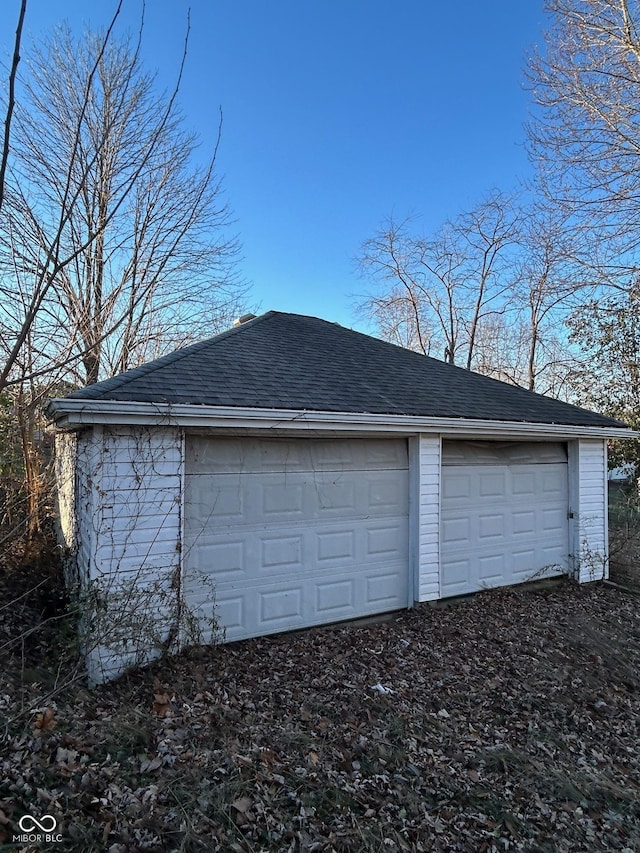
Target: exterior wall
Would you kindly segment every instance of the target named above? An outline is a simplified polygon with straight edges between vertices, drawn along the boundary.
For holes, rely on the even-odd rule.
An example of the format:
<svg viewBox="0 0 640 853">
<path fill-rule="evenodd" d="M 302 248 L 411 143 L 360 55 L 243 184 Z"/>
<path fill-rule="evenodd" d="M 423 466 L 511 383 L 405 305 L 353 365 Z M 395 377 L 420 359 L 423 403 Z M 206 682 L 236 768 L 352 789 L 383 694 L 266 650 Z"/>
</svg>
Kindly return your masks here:
<svg viewBox="0 0 640 853">
<path fill-rule="evenodd" d="M 77 437 L 74 433 L 58 433 L 55 438 L 55 451 L 56 503 L 57 510 L 56 521 L 58 543 L 62 551 L 62 558 L 66 585 L 71 589 L 78 580 L 78 570 L 76 556 L 78 542 L 77 537 L 76 496 L 76 471 Z"/>
<path fill-rule="evenodd" d="M 609 570 L 608 563 L 608 516 L 607 493 L 607 455 L 606 442 L 601 440 L 582 439 L 571 444 L 570 449 L 570 499 L 573 516 L 571 539 L 575 577 L 581 583 L 607 578 Z"/>
<path fill-rule="evenodd" d="M 120 576 L 148 574 L 155 576 L 160 572 L 172 571 L 179 567 L 180 516 L 182 464 L 182 441 L 178 430 L 157 428 L 104 429 L 101 446 L 100 469 L 96 472 L 100 503 L 98 512 L 95 517 L 97 542 L 91 574 L 92 580 L 116 573 Z"/>
<path fill-rule="evenodd" d="M 127 667 L 149 660 L 179 640 L 182 599 L 181 559 L 184 476 L 184 435 L 179 427 L 94 427 L 75 435 L 60 438 L 57 468 L 60 486 L 60 533 L 70 554 L 75 549 L 74 577 L 86 597 L 82 633 L 90 682 L 99 683 L 122 673 Z M 409 439 L 409 522 L 411 579 L 407 604 L 441 597 L 440 572 L 440 544 L 441 436 L 421 433 Z M 582 439 L 570 442 L 569 465 L 570 502 L 573 515 L 570 532 L 574 571 L 581 583 L 607 576 L 607 537 L 606 442 L 595 439 Z"/>
<path fill-rule="evenodd" d="M 77 534 L 76 571 L 76 580 L 81 589 L 85 589 L 90 579 L 96 544 L 94 519 L 98 508 L 98 495 L 94 472 L 99 466 L 102 427 L 100 427 L 77 434 L 75 488 L 75 503 Z"/>
<path fill-rule="evenodd" d="M 99 441 L 103 430 L 99 428 L 79 433 L 57 433 L 55 441 L 55 465 L 57 501 L 57 533 L 59 545 L 62 549 L 65 581 L 70 591 L 85 587 L 89 578 L 95 547 L 93 522 L 98 505 L 93 470 L 99 455 Z"/>
<path fill-rule="evenodd" d="M 77 562 L 83 584 L 85 621 L 82 632 L 90 683 L 99 683 L 116 676 L 130 666 L 149 660 L 178 639 L 181 529 L 181 494 L 183 463 L 183 440 L 178 428 L 95 428 L 77 444 L 77 517 L 80 534 Z"/>
<path fill-rule="evenodd" d="M 411 552 L 410 556 L 415 584 L 415 600 L 420 601 L 434 600 L 440 598 L 440 557 L 439 553 L 440 529 L 441 440 L 439 436 L 422 434 L 410 440 L 410 526 Z"/>
</svg>

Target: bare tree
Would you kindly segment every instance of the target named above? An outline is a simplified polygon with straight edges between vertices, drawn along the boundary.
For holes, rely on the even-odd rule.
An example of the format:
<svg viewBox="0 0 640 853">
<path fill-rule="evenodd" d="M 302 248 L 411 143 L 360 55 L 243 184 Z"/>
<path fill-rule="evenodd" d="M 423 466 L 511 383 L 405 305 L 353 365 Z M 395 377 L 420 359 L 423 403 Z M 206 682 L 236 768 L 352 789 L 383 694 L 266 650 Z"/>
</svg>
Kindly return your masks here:
<svg viewBox="0 0 640 853">
<path fill-rule="evenodd" d="M 106 31 L 74 38 L 68 27 L 61 27 L 30 55 L 27 72 L 20 77 L 20 98 L 14 96 L 18 52 L 23 16 L 19 23 L 9 88 L 3 157 L 4 193 L 0 216 L 0 390 L 14 414 L 22 446 L 30 533 L 37 529 L 42 466 L 36 441 L 41 399 L 60 383 L 85 384 L 128 368 L 179 345 L 225 327 L 241 305 L 245 292 L 233 273 L 237 241 L 228 235 L 229 215 L 215 169 L 222 119 L 214 116 L 214 133 L 208 156 L 199 150 L 197 138 L 185 130 L 177 100 L 188 41 L 188 28 L 175 88 L 167 94 L 158 92 L 154 77 L 144 70 L 140 57 L 142 25 L 136 39 L 117 39 L 114 28 L 120 12 L 120 2 Z"/>
<path fill-rule="evenodd" d="M 232 272 L 236 243 L 228 235 L 229 215 L 214 169 L 220 130 L 218 126 L 211 156 L 196 167 L 197 139 L 185 130 L 176 100 L 180 78 L 170 96 L 158 94 L 153 76 L 145 72 L 139 56 L 140 41 L 119 40 L 111 33 L 88 33 L 79 41 L 67 27 L 61 27 L 31 57 L 29 76 L 23 81 L 24 97 L 16 110 L 12 161 L 0 226 L 4 238 L 1 259 L 4 274 L 0 291 L 1 324 L 5 356 L 0 386 L 20 381 L 26 339 L 32 337 L 34 372 L 50 373 L 58 363 L 81 367 L 76 373 L 80 382 L 89 382 L 139 363 L 165 348 L 172 348 L 202 331 L 198 324 L 235 309 L 241 291 Z"/>
<path fill-rule="evenodd" d="M 587 275 L 595 274 L 603 282 L 624 287 L 630 269 L 636 269 L 640 239 L 640 103 L 640 7 L 637 0 L 547 0 L 545 6 L 551 22 L 545 40 L 545 50 L 531 56 L 528 72 L 538 109 L 528 129 L 532 155 L 539 169 L 548 198 L 572 217 L 572 224 L 583 245 L 582 258 Z"/>
<path fill-rule="evenodd" d="M 593 292 L 593 283 L 585 276 L 583 266 L 576 260 L 572 230 L 562 209 L 546 204 L 540 195 L 534 197 L 521 222 L 520 239 L 516 273 L 510 295 L 510 308 L 514 323 L 522 328 L 524 348 L 519 383 L 528 389 L 557 395 L 558 385 L 567 386 L 563 378 L 574 369 L 575 355 L 567 343 L 566 328 L 567 319 L 578 303 Z"/>
<path fill-rule="evenodd" d="M 507 256 L 507 250 L 517 244 L 519 240 L 521 213 L 515 204 L 514 199 L 495 190 L 485 201 L 471 211 L 460 216 L 456 227 L 465 244 L 468 261 L 465 271 L 471 306 L 468 323 L 467 334 L 468 343 L 466 367 L 471 370 L 474 358 L 476 341 L 481 322 L 486 318 L 502 310 L 500 304 L 508 293 L 510 284 L 508 269 L 511 263 Z"/>
<path fill-rule="evenodd" d="M 415 289 L 391 284 L 389 288 L 377 293 L 371 293 L 356 307 L 360 314 L 373 323 L 382 338 L 401 347 L 426 354 L 429 352 L 428 345 L 434 336 L 434 331 L 420 304 Z"/>
<path fill-rule="evenodd" d="M 69 154 L 68 170 L 63 170 L 63 191 L 59 201 L 59 214 L 52 241 L 47 247 L 39 242 L 39 227 L 30 228 L 32 218 L 28 195 L 32 188 L 28 172 L 22 174 L 18 166 L 20 160 L 13 147 L 6 150 L 6 167 L 12 154 L 16 165 L 5 174 L 0 225 L 4 238 L 0 243 L 0 267 L 3 289 L 0 293 L 0 344 L 3 350 L 4 361 L 0 363 L 0 391 L 12 384 L 20 384 L 24 379 L 24 372 L 20 370 L 20 361 L 25 344 L 32 336 L 36 319 L 60 269 L 64 268 L 65 260 L 59 257 L 60 236 L 65 228 L 77 197 L 72 192 L 72 172 L 75 161 L 75 152 L 80 143 L 80 128 L 99 61 L 107 45 L 120 12 L 120 1 L 105 34 L 98 59 L 89 73 L 83 93 L 84 104 L 75 129 L 74 144 Z M 26 261 L 32 241 L 42 257 L 29 265 Z M 22 271 L 33 276 L 33 282 L 29 282 L 26 290 L 21 287 L 19 276 Z M 7 114 L 12 116 L 14 107 L 12 87 L 10 86 Z M 25 209 L 28 217 L 22 222 L 12 211 Z M 8 192 L 6 181 L 7 175 L 12 179 Z M 18 377 L 12 375 L 18 367 Z M 6 204 L 9 196 L 12 204 Z M 25 310 L 20 314 L 21 305 Z"/>
<path fill-rule="evenodd" d="M 575 388 L 581 402 L 638 425 L 640 406 L 638 398 L 638 285 L 640 265 L 640 7 L 639 0 L 546 0 L 546 10 L 551 19 L 544 50 L 531 57 L 528 74 L 539 107 L 528 129 L 531 150 L 548 203 L 565 219 L 565 233 L 571 233 L 574 260 L 581 276 L 581 304 L 574 304 L 568 320 L 571 344 L 581 347 L 583 363 L 575 373 Z M 613 447 L 610 459 L 620 461 L 620 448 Z M 638 450 L 629 444 L 624 452 L 638 454 Z"/>
<path fill-rule="evenodd" d="M 382 290 L 370 294 L 362 300 L 360 307 L 376 324 L 380 332 L 391 339 L 396 334 L 398 318 L 402 320 L 402 338 L 420 351 L 469 368 L 474 364 L 476 342 L 484 319 L 504 310 L 505 296 L 508 289 L 503 274 L 509 248 L 518 240 L 518 213 L 511 198 L 495 191 L 489 198 L 472 210 L 443 225 L 435 234 L 428 237 L 413 233 L 411 219 L 398 224 L 389 218 L 374 237 L 363 243 L 358 260 L 363 274 L 382 285 Z"/>
</svg>

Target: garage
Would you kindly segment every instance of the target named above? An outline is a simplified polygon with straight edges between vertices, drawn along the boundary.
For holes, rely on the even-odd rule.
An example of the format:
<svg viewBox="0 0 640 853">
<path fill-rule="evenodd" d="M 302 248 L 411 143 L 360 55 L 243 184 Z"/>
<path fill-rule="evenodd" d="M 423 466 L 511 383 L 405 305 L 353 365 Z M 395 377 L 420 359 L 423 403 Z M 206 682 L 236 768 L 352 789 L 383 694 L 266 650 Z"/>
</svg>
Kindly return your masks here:
<svg viewBox="0 0 640 853">
<path fill-rule="evenodd" d="M 86 600 L 99 602 L 98 619 L 87 613 L 86 662 L 90 680 L 99 683 L 145 661 L 210 637 L 212 617 L 231 641 L 398 610 L 419 603 L 566 572 L 583 583 L 608 577 L 607 495 L 607 440 L 633 438 L 635 433 L 618 421 L 399 347 L 321 319 L 272 311 L 243 320 L 227 331 L 49 403 L 48 411 L 55 421 L 60 539 L 70 585 L 92 591 Z M 148 609 L 138 634 L 120 631 L 122 590 Z"/>
<path fill-rule="evenodd" d="M 184 590 L 187 605 L 206 619 L 212 612 L 214 592 L 217 620 L 230 641 L 404 608 L 409 604 L 408 489 L 407 439 L 272 439 L 189 436 L 186 441 L 184 523 Z"/>
<path fill-rule="evenodd" d="M 569 530 L 568 463 L 566 443 L 545 442 L 511 442 L 443 441 L 442 454 L 441 541 L 441 593 L 443 597 L 470 593 L 486 588 L 509 585 L 537 578 L 568 572 Z"/>
</svg>

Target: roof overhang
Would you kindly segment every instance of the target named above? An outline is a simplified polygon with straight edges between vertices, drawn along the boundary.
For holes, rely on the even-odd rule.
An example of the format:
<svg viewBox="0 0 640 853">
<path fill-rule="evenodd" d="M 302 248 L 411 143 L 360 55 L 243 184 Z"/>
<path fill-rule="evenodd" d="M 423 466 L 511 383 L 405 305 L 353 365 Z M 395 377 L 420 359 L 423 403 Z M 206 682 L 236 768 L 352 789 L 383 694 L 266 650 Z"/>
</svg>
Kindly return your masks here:
<svg viewBox="0 0 640 853">
<path fill-rule="evenodd" d="M 310 432 L 433 433 L 459 438 L 484 436 L 511 438 L 523 436 L 539 438 L 586 437 L 629 439 L 638 437 L 640 433 L 621 426 L 592 426 L 476 419 L 337 412 L 213 406 L 62 398 L 51 400 L 47 407 L 47 413 L 61 430 L 77 430 L 95 425 L 144 426 L 179 426 L 185 428 L 294 431 L 299 433 Z"/>
</svg>

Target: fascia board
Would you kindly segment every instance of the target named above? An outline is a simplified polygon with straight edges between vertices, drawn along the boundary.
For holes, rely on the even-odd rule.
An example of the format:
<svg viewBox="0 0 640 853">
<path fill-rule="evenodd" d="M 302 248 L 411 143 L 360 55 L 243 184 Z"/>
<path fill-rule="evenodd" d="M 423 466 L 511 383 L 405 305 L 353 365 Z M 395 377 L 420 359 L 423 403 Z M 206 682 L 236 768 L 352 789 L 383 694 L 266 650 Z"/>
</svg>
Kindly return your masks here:
<svg viewBox="0 0 640 853">
<path fill-rule="evenodd" d="M 147 403 L 122 401 L 55 399 L 50 401 L 47 412 L 59 428 L 73 430 L 92 425 L 159 425 L 195 428 L 274 429 L 303 432 L 316 430 L 392 432 L 437 433 L 445 437 L 459 438 L 483 436 L 504 437 L 579 437 L 631 439 L 639 437 L 640 433 L 621 427 L 602 427 L 475 419 L 447 418 L 361 413 L 319 412 L 314 411 L 207 406 L 188 404 Z"/>
</svg>

